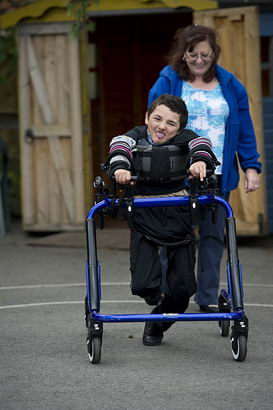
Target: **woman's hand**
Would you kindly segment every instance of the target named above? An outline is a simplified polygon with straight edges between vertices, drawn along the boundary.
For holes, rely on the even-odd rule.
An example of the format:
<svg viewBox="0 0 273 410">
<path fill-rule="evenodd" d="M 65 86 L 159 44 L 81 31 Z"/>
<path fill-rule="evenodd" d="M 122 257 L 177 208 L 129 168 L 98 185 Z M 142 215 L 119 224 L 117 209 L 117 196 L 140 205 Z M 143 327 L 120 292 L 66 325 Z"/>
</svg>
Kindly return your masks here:
<svg viewBox="0 0 273 410">
<path fill-rule="evenodd" d="M 117 169 L 114 173 L 115 178 L 117 183 L 122 184 L 126 184 L 130 183 L 131 179 L 131 172 L 127 170 L 121 169 Z M 132 185 L 132 182 L 131 183 Z"/>
<path fill-rule="evenodd" d="M 245 185 L 244 183 L 246 193 L 256 191 L 259 187 L 259 176 L 256 169 L 254 169 L 250 168 L 246 170 L 245 175 Z"/>
<path fill-rule="evenodd" d="M 206 176 L 206 163 L 203 161 L 197 161 L 190 166 L 189 170 L 191 174 L 190 179 L 194 177 L 199 177 L 199 178 L 202 182 L 203 180 Z"/>
</svg>

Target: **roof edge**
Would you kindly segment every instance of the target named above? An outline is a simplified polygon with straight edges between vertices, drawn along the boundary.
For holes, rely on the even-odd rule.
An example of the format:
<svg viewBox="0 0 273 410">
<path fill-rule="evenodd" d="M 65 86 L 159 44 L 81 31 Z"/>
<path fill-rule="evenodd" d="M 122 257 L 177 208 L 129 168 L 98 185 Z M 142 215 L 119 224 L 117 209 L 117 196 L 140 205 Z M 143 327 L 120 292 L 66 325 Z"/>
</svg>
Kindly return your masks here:
<svg viewBox="0 0 273 410">
<path fill-rule="evenodd" d="M 88 14 L 100 12 L 108 12 L 108 15 L 117 11 L 139 10 L 143 9 L 150 10 L 161 8 L 174 9 L 181 7 L 186 7 L 196 11 L 212 9 L 218 8 L 218 1 L 212 0 L 121 0 L 117 1 L 107 0 L 100 0 L 99 2 L 95 1 L 88 9 Z M 44 21 L 56 21 L 56 16 L 54 17 L 54 8 L 56 11 L 57 18 L 62 21 L 72 21 L 74 20 L 72 16 L 68 16 L 66 8 L 66 0 L 40 0 L 38 1 L 6 13 L 7 14 L 0 15 L 0 29 L 6 29 L 16 25 L 25 19 Z M 42 18 L 50 8 L 52 11 L 43 20 Z"/>
</svg>

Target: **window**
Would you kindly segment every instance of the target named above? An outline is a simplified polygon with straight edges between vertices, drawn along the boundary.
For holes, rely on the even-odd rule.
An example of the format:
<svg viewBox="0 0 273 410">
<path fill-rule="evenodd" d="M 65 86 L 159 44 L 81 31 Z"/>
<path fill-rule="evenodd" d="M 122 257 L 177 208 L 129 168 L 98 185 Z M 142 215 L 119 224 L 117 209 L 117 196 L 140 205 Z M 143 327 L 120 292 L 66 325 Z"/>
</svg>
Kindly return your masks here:
<svg viewBox="0 0 273 410">
<path fill-rule="evenodd" d="M 261 37 L 261 60 L 262 80 L 262 96 L 265 97 L 273 97 L 273 36 L 268 36 L 264 37 Z"/>
</svg>

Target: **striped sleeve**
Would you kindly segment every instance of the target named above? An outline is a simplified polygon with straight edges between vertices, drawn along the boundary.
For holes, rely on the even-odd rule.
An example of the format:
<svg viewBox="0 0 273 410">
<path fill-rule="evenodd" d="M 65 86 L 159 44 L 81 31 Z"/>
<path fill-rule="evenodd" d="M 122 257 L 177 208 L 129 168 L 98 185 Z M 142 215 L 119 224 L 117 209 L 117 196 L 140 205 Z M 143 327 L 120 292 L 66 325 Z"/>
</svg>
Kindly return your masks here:
<svg viewBox="0 0 273 410">
<path fill-rule="evenodd" d="M 190 155 L 193 155 L 204 156 L 207 158 L 211 159 L 212 157 L 211 153 L 212 149 L 212 145 L 210 139 L 203 137 L 198 137 L 194 139 L 192 139 L 189 143 Z"/>
<path fill-rule="evenodd" d="M 126 169 L 130 169 L 131 167 L 131 163 L 133 158 L 132 151 L 136 144 L 136 142 L 133 138 L 123 135 L 119 136 L 117 136 L 112 139 L 110 143 L 109 161 L 111 166 L 115 166 L 118 162 L 120 164 L 124 163 Z"/>
<path fill-rule="evenodd" d="M 210 139 L 205 137 L 198 137 L 193 139 L 189 142 L 190 158 L 190 164 L 191 164 L 198 161 L 202 161 L 206 162 L 207 166 L 212 169 L 214 170 L 216 166 L 220 164 L 212 150 L 212 145 Z"/>
</svg>

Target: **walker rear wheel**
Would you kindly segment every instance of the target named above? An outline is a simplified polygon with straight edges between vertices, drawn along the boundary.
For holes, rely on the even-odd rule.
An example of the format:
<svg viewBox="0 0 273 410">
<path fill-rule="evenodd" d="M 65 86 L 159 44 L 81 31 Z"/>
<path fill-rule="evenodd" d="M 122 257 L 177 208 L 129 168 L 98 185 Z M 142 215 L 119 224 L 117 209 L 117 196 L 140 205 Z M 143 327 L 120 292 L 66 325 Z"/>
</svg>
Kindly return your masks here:
<svg viewBox="0 0 273 410">
<path fill-rule="evenodd" d="M 230 321 L 228 320 L 221 320 L 219 321 L 220 333 L 222 337 L 227 337 L 229 335 Z"/>
<path fill-rule="evenodd" d="M 88 304 L 87 295 L 85 298 L 85 313 L 84 318 L 86 327 L 88 328 L 88 317 L 89 313 Z"/>
<path fill-rule="evenodd" d="M 241 362 L 245 360 L 247 353 L 247 337 L 244 335 L 239 335 L 235 337 L 233 335 L 231 338 L 231 348 L 233 357 L 235 361 Z"/>
<path fill-rule="evenodd" d="M 218 304 L 219 312 L 222 313 L 229 313 L 231 310 L 230 304 L 227 291 L 224 289 L 222 289 L 220 294 L 218 298 Z M 219 320 L 218 324 L 219 324 L 220 329 L 220 333 L 222 337 L 226 337 L 229 335 L 230 321 L 228 320 Z"/>
</svg>

